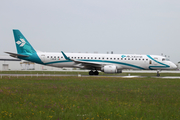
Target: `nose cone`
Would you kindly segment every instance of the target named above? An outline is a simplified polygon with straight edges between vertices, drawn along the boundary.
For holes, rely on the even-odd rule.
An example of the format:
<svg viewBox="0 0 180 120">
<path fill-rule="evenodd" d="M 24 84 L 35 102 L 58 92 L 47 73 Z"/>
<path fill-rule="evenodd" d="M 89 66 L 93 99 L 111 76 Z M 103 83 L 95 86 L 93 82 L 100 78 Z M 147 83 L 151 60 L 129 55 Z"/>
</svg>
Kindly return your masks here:
<svg viewBox="0 0 180 120">
<path fill-rule="evenodd" d="M 173 69 L 177 69 L 177 66 L 173 63 L 172 62 L 170 68 Z"/>
</svg>

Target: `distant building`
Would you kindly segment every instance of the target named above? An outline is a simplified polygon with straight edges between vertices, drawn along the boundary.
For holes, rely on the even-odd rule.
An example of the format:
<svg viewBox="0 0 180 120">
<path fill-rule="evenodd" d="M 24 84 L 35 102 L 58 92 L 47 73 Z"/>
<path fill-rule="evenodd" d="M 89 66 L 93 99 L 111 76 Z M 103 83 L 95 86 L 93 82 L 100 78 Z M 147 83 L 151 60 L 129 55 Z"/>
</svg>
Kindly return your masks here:
<svg viewBox="0 0 180 120">
<path fill-rule="evenodd" d="M 67 70 L 72 70 L 72 68 L 59 68 L 48 66 L 42 65 L 27 61 L 18 59 L 19 58 L 15 58 L 8 56 L 0 56 L 0 71 L 15 70 L 33 70 L 40 71 L 44 70 L 49 71 L 57 71 L 66 69 Z"/>
<path fill-rule="evenodd" d="M 22 61 L 19 59 L 8 56 L 0 56 L 0 68 L 1 72 L 3 70 L 15 70 L 20 69 L 20 64 L 18 64 Z"/>
</svg>

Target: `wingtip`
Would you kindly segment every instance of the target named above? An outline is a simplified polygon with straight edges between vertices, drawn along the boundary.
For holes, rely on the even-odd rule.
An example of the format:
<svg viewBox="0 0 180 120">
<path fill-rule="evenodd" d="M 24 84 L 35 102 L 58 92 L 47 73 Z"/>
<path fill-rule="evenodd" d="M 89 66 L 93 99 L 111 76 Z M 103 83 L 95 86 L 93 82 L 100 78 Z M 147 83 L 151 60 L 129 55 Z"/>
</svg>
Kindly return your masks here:
<svg viewBox="0 0 180 120">
<path fill-rule="evenodd" d="M 19 29 L 11 29 L 14 31 L 19 31 Z"/>
<path fill-rule="evenodd" d="M 66 60 L 71 60 L 71 59 L 67 57 L 63 51 L 61 51 L 61 52 Z"/>
</svg>

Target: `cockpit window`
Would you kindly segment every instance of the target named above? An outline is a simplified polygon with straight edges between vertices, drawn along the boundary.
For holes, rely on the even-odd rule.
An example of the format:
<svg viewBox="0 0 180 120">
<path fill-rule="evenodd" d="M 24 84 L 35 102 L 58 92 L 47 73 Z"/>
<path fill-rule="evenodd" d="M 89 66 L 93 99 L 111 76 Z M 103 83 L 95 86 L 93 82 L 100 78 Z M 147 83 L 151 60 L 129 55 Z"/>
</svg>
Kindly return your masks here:
<svg viewBox="0 0 180 120">
<path fill-rule="evenodd" d="M 170 61 L 167 57 L 166 60 L 166 61 Z"/>
<path fill-rule="evenodd" d="M 167 58 L 163 58 L 162 61 L 171 61 Z"/>
</svg>

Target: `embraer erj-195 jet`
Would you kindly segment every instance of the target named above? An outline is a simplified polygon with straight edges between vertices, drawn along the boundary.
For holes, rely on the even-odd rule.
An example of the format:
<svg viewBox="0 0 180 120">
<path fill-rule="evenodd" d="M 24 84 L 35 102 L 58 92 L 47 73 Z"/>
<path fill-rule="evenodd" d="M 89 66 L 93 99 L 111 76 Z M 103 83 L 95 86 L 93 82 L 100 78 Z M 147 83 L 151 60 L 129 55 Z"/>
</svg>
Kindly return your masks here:
<svg viewBox="0 0 180 120">
<path fill-rule="evenodd" d="M 64 67 L 79 68 L 86 69 L 90 70 L 88 75 L 97 75 L 100 73 L 97 71 L 101 71 L 105 73 L 121 73 L 123 69 L 131 69 L 150 70 L 157 70 L 157 71 L 161 70 L 165 70 L 176 69 L 177 67 L 174 63 L 170 61 L 166 58 L 162 56 L 154 55 L 147 55 L 127 54 L 100 54 L 80 53 L 64 53 L 62 50 L 61 53 L 40 52 L 35 50 L 19 30 L 13 30 L 17 52 L 18 53 L 4 52 L 10 54 L 10 56 L 29 61 L 44 65 L 46 65 L 56 67 Z"/>
</svg>

